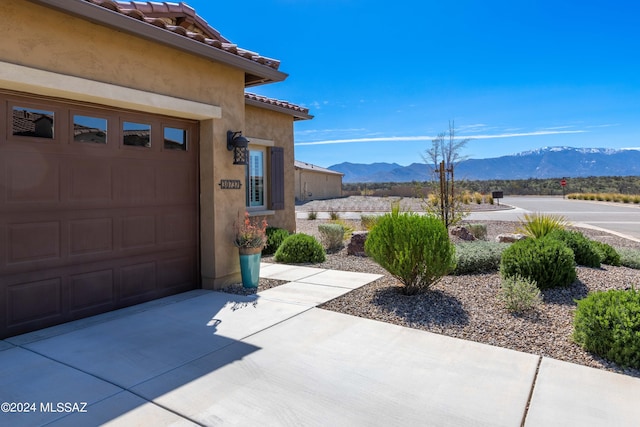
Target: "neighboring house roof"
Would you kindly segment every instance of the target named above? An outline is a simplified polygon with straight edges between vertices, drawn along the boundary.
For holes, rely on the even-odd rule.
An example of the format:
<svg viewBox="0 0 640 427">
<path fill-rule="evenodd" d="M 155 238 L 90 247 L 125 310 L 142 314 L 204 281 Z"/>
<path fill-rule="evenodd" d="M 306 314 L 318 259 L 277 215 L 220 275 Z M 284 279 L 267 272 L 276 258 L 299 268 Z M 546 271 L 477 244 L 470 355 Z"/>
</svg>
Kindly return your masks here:
<svg viewBox="0 0 640 427">
<path fill-rule="evenodd" d="M 151 40 L 242 69 L 245 73 L 245 87 L 283 80 L 288 76 L 278 70 L 281 61 L 262 56 L 257 53 L 243 49 L 233 44 L 212 27 L 189 6 L 184 3 L 164 2 L 149 2 L 102 0 L 31 0 L 37 3 L 52 7 L 111 28 Z"/>
<path fill-rule="evenodd" d="M 42 120 L 47 120 L 49 127 L 52 127 L 53 121 L 53 117 L 50 115 L 42 113 L 34 112 L 27 110 L 13 109 L 12 130 L 13 135 L 32 136 L 43 136 L 38 133 L 37 123 Z"/>
<path fill-rule="evenodd" d="M 284 101 L 274 99 L 251 93 L 245 93 L 245 104 L 252 105 L 260 108 L 264 108 L 288 114 L 293 115 L 295 121 L 312 119 L 313 115 L 309 115 L 309 109 Z"/>
<path fill-rule="evenodd" d="M 316 172 L 328 174 L 344 176 L 344 173 L 342 173 L 325 168 L 320 167 L 312 164 L 296 160 L 295 159 L 294 166 L 295 168 L 300 169 Z"/>
</svg>

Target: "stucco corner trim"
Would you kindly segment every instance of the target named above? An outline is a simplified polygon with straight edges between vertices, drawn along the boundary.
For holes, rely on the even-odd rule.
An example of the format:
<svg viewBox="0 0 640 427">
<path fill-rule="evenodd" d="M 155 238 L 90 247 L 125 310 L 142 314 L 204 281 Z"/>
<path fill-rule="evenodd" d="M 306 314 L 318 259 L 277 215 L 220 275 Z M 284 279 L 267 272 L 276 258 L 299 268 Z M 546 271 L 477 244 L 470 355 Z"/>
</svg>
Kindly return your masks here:
<svg viewBox="0 0 640 427">
<path fill-rule="evenodd" d="M 99 104 L 145 112 L 197 120 L 216 119 L 222 118 L 222 109 L 217 106 L 202 103 L 169 96 L 87 79 L 0 61 L 0 88 L 40 94 L 43 95 Z"/>
</svg>

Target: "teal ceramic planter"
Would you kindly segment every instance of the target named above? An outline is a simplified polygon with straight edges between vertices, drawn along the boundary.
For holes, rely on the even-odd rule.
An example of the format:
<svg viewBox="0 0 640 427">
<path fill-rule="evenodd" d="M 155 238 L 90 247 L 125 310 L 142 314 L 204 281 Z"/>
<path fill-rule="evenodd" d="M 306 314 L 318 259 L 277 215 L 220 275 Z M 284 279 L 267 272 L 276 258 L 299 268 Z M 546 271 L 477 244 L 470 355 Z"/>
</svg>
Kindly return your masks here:
<svg viewBox="0 0 640 427">
<path fill-rule="evenodd" d="M 242 281 L 243 287 L 248 288 L 257 288 L 259 283 L 259 273 L 260 267 L 261 253 L 259 252 L 255 254 L 250 254 L 246 255 L 240 254 L 240 264 Z"/>
</svg>

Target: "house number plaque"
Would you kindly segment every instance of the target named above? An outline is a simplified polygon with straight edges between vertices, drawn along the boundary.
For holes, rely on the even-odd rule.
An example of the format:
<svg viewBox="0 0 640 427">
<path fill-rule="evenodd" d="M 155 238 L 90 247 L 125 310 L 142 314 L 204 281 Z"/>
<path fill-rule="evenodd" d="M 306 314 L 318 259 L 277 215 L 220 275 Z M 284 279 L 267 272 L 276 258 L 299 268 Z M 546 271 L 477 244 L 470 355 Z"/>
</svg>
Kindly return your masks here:
<svg viewBox="0 0 640 427">
<path fill-rule="evenodd" d="M 242 185 L 241 180 L 223 179 L 222 179 L 219 184 L 222 190 L 223 189 L 241 189 Z"/>
</svg>

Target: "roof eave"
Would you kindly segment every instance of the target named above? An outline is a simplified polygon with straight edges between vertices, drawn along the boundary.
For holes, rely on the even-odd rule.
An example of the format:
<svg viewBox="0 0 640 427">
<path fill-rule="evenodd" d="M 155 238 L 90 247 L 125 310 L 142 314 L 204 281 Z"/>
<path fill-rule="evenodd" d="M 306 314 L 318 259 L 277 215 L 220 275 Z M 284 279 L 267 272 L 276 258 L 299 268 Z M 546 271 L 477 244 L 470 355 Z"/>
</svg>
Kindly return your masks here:
<svg viewBox="0 0 640 427">
<path fill-rule="evenodd" d="M 56 9 L 68 14 L 80 17 L 104 26 L 190 53 L 243 70 L 245 74 L 245 87 L 253 86 L 286 80 L 287 74 L 236 55 L 201 43 L 167 31 L 145 22 L 134 19 L 83 0 L 28 0 L 34 3 Z"/>
<path fill-rule="evenodd" d="M 306 114 L 302 112 L 279 106 L 263 102 L 257 100 L 249 99 L 245 98 L 245 104 L 253 106 L 260 108 L 282 113 L 293 116 L 294 121 L 307 120 L 313 119 L 313 115 Z"/>
</svg>

